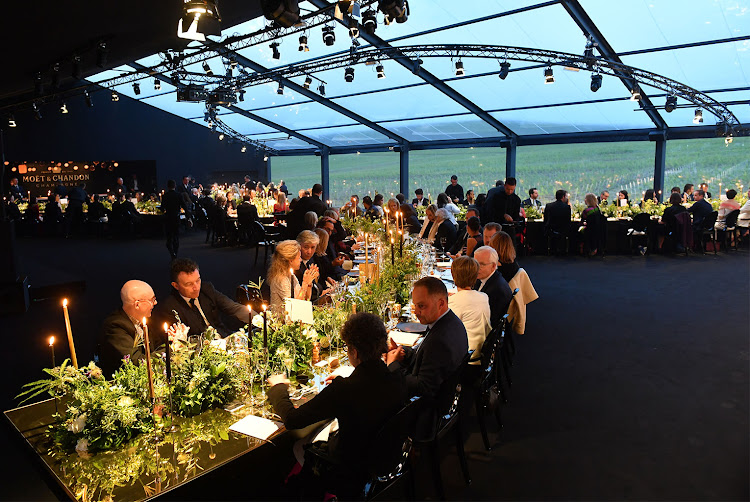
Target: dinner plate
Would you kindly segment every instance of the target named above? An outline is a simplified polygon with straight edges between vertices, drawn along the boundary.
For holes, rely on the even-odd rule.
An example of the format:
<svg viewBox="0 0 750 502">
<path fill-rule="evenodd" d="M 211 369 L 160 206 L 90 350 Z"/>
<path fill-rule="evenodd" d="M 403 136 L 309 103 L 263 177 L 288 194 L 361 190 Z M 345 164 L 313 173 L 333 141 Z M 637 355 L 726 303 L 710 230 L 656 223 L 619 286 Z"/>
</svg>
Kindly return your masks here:
<svg viewBox="0 0 750 502">
<path fill-rule="evenodd" d="M 422 333 L 427 330 L 427 326 L 419 323 L 406 322 L 396 324 L 396 329 L 403 332 L 410 333 Z"/>
</svg>

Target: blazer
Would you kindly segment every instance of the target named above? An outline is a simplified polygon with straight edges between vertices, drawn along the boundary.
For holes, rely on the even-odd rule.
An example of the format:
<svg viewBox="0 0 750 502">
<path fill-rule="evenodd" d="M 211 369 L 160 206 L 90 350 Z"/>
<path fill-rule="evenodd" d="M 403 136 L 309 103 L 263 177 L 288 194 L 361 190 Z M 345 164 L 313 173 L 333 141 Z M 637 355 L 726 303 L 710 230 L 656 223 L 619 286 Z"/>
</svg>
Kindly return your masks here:
<svg viewBox="0 0 750 502">
<path fill-rule="evenodd" d="M 522 205 L 522 207 L 529 207 L 533 206 L 539 209 L 543 208 L 542 207 L 542 202 L 538 199 L 533 199 L 533 201 L 530 197 L 528 198 L 523 200 Z"/>
<path fill-rule="evenodd" d="M 544 211 L 544 220 L 546 229 L 561 233 L 566 233 L 570 230 L 571 216 L 571 207 L 566 203 L 558 200 L 554 202 L 547 204 Z"/>
<path fill-rule="evenodd" d="M 198 299 L 201 309 L 209 323 L 213 327 L 224 337 L 230 333 L 222 321 L 221 314 L 230 315 L 244 323 L 249 323 L 249 313 L 246 306 L 235 302 L 214 288 L 210 282 L 202 282 L 201 288 Z M 190 328 L 189 336 L 202 334 L 205 330 L 203 320 L 199 312 L 193 310 L 173 286 L 169 296 L 156 305 L 158 322 L 157 326 L 161 326 L 165 321 L 170 325 L 177 322 L 174 311 L 179 317 L 181 322 Z"/>
<path fill-rule="evenodd" d="M 428 206 L 429 204 L 427 198 L 423 197 L 421 201 L 421 202 L 416 198 L 415 197 L 412 201 L 412 205 L 417 206 L 421 205 L 424 206 Z"/>
<path fill-rule="evenodd" d="M 364 361 L 357 366 L 348 378 L 337 377 L 316 396 L 296 409 L 290 401 L 286 385 L 280 383 L 268 390 L 268 399 L 288 429 L 298 429 L 317 422 L 337 418 L 339 423 L 338 433 L 329 437 L 328 452 L 346 468 L 362 468 L 368 453 L 369 444 L 384 423 L 400 409 L 406 399 L 406 388 L 400 375 L 389 372 L 382 360 Z"/>
<path fill-rule="evenodd" d="M 491 316 L 490 320 L 492 327 L 496 327 L 503 315 L 507 313 L 512 297 L 512 292 L 508 284 L 502 276 L 500 270 L 496 270 L 488 279 L 485 283 L 483 288 L 479 290 L 481 283 L 479 279 L 473 289 L 481 291 L 488 294 L 491 312 Z"/>
<path fill-rule="evenodd" d="M 452 311 L 448 310 L 446 314 L 436 322 L 428 332 L 417 350 L 404 346 L 405 356 L 402 361 L 394 361 L 389 366 L 390 371 L 397 371 L 404 374 L 407 391 L 410 397 L 416 395 L 436 398 L 443 382 L 457 369 L 468 351 L 468 336 L 463 323 Z"/>
<path fill-rule="evenodd" d="M 696 202 L 687 209 L 693 216 L 693 227 L 698 228 L 706 217 L 713 212 L 713 206 L 704 199 Z"/>
<path fill-rule="evenodd" d="M 434 244 L 436 248 L 442 249 L 441 238 L 445 237 L 446 241 L 445 248 L 446 251 L 451 248 L 456 240 L 457 231 L 455 225 L 448 220 L 444 220 L 438 227 L 435 235 L 435 239 Z"/>
<path fill-rule="evenodd" d="M 256 206 L 249 202 L 244 202 L 237 207 L 237 216 L 239 224 L 244 225 L 254 221 L 259 221 L 258 212 Z"/>
<path fill-rule="evenodd" d="M 135 326 L 126 313 L 120 308 L 108 314 L 104 321 L 99 340 L 99 365 L 103 372 L 105 377 L 109 379 L 116 370 L 120 367 L 125 356 L 129 356 L 132 362 L 145 358 L 145 352 L 143 342 L 135 345 L 136 330 Z M 153 329 L 149 332 L 151 351 L 165 341 L 165 336 L 157 329 Z"/>
</svg>

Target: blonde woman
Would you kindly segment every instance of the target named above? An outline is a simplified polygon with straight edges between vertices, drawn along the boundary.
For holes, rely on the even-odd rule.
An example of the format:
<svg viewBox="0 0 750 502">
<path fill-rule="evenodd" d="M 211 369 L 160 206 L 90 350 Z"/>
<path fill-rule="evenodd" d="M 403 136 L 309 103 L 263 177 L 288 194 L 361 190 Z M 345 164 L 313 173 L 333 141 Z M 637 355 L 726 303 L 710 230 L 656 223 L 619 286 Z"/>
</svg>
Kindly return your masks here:
<svg viewBox="0 0 750 502">
<path fill-rule="evenodd" d="M 469 350 L 474 350 L 476 360 L 479 356 L 482 345 L 491 329 L 490 322 L 491 314 L 488 294 L 472 289 L 476 282 L 479 271 L 479 264 L 476 259 L 463 255 L 452 262 L 451 272 L 457 292 L 447 298 L 450 310 L 463 322 L 467 333 Z M 480 364 L 479 359 L 470 363 L 474 365 Z"/>
<path fill-rule="evenodd" d="M 429 240 L 429 236 L 432 231 L 433 226 L 436 230 L 435 220 L 435 216 L 438 208 L 435 204 L 429 204 L 426 209 L 426 216 L 423 224 L 418 236 L 420 238 Z M 434 233 L 431 234 L 434 240 Z"/>
<path fill-rule="evenodd" d="M 302 300 L 310 300 L 312 292 L 312 285 L 317 280 L 319 273 L 317 265 L 312 265 L 305 271 L 301 286 L 294 272 L 301 266 L 301 249 L 299 243 L 295 240 L 288 240 L 278 243 L 274 252 L 268 272 L 268 281 L 271 293 L 271 308 L 278 312 L 284 312 L 284 299 L 289 298 L 294 298 Z"/>
<path fill-rule="evenodd" d="M 273 213 L 286 213 L 288 209 L 287 200 L 286 195 L 282 192 L 278 192 L 277 197 L 277 201 L 273 207 Z"/>
</svg>

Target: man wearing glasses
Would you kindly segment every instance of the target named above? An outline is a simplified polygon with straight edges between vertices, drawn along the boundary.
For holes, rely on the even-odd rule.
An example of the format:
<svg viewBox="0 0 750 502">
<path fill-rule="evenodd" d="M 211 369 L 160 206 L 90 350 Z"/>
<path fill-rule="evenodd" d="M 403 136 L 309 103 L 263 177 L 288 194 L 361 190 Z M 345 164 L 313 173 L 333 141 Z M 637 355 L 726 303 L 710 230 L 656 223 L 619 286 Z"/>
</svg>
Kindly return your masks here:
<svg viewBox="0 0 750 502">
<path fill-rule="evenodd" d="M 144 333 L 142 323 L 142 318 L 150 318 L 153 309 L 157 302 L 154 292 L 150 285 L 145 282 L 137 280 L 132 280 L 125 283 L 120 292 L 122 307 L 111 313 L 104 321 L 99 346 L 99 365 L 103 371 L 105 377 L 109 378 L 120 366 L 124 357 L 129 357 L 133 362 L 144 358 L 146 354 L 144 343 Z M 164 338 L 159 336 L 160 331 L 152 327 L 149 352 L 162 343 Z"/>
<path fill-rule="evenodd" d="M 497 268 L 498 264 L 498 255 L 496 250 L 489 246 L 482 246 L 475 250 L 474 257 L 479 262 L 479 271 L 477 277 L 477 281 L 473 289 L 488 294 L 491 313 L 491 326 L 496 327 L 501 318 L 507 311 L 512 298 L 512 293 L 510 287 Z"/>
</svg>

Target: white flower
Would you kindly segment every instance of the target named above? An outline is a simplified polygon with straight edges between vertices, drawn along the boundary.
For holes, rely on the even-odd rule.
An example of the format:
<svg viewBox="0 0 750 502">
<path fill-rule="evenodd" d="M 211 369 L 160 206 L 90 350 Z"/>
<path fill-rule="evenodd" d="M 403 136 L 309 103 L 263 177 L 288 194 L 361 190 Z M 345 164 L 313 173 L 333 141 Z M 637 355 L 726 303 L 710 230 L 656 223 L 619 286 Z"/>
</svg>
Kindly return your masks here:
<svg viewBox="0 0 750 502">
<path fill-rule="evenodd" d="M 311 327 L 308 327 L 304 329 L 303 334 L 305 336 L 308 338 L 317 338 L 317 333 L 315 329 Z"/>
<path fill-rule="evenodd" d="M 86 419 L 86 413 L 83 413 L 69 423 L 67 430 L 74 433 L 78 433 L 82 431 L 85 425 Z"/>
<path fill-rule="evenodd" d="M 258 328 L 262 328 L 263 326 L 263 316 L 260 314 L 258 314 L 253 317 L 252 321 L 252 325 Z"/>
<path fill-rule="evenodd" d="M 84 453 L 88 452 L 89 441 L 85 438 L 83 438 L 78 441 L 76 445 L 75 450 L 80 453 Z"/>
<path fill-rule="evenodd" d="M 121 407 L 128 407 L 133 405 L 133 400 L 131 397 L 127 396 L 122 396 L 117 400 L 117 405 Z"/>
</svg>

